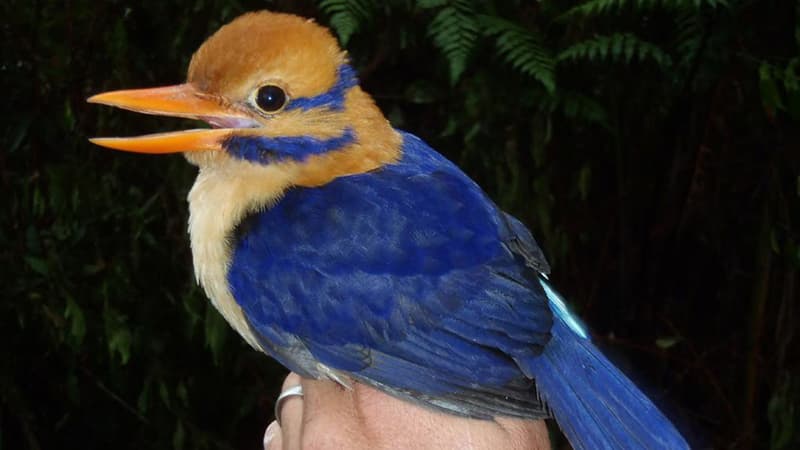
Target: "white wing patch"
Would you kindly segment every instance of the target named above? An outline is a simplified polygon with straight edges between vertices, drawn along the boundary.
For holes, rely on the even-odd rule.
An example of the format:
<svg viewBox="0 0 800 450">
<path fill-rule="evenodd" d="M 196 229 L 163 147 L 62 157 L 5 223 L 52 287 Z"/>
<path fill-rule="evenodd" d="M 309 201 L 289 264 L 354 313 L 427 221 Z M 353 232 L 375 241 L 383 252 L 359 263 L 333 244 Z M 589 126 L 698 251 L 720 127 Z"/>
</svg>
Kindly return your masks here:
<svg viewBox="0 0 800 450">
<path fill-rule="evenodd" d="M 548 298 L 552 306 L 551 308 L 558 318 L 564 321 L 574 333 L 584 339 L 590 338 L 584 326 L 580 320 L 569 311 L 562 297 L 550 286 L 548 282 L 540 278 L 540 282 L 543 287 Z"/>
</svg>

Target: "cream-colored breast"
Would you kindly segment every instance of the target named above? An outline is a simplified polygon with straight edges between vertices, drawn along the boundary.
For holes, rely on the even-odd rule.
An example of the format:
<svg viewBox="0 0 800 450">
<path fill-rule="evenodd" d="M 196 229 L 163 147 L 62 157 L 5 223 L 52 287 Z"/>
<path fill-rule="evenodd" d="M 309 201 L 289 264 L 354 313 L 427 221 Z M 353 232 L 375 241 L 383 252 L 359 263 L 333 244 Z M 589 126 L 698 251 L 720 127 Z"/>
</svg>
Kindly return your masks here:
<svg viewBox="0 0 800 450">
<path fill-rule="evenodd" d="M 189 228 L 195 273 L 197 279 L 214 305 L 233 328 L 254 348 L 261 349 L 257 339 L 248 325 L 243 312 L 233 297 L 227 277 L 232 255 L 231 233 L 248 212 L 269 207 L 278 200 L 290 183 L 292 177 L 293 164 L 268 167 L 238 160 L 229 159 L 222 164 L 201 167 L 197 179 L 188 196 L 190 213 Z"/>
</svg>

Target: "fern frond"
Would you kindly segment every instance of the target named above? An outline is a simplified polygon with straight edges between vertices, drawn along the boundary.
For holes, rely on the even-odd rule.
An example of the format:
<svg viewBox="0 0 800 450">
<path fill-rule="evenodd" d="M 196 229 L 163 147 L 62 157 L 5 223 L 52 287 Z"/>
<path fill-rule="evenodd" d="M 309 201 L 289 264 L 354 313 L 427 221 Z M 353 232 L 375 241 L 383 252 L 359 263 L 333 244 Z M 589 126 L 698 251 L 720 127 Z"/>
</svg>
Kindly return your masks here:
<svg viewBox="0 0 800 450">
<path fill-rule="evenodd" d="M 676 56 L 678 66 L 686 66 L 695 58 L 700 48 L 703 39 L 704 27 L 700 15 L 694 12 L 688 12 L 679 15 L 676 19 L 676 32 L 674 44 L 674 51 Z"/>
<path fill-rule="evenodd" d="M 713 8 L 730 6 L 729 0 L 662 0 L 664 7 L 669 8 L 687 10 L 692 10 L 696 11 L 706 6 Z"/>
<path fill-rule="evenodd" d="M 637 7 L 641 9 L 651 8 L 662 0 L 590 0 L 575 6 L 564 13 L 560 18 L 575 17 L 573 16 L 591 17 L 618 12 L 628 6 Z"/>
<path fill-rule="evenodd" d="M 597 101 L 585 95 L 575 91 L 566 91 L 562 89 L 551 95 L 545 95 L 539 100 L 538 109 L 543 112 L 551 114 L 557 111 L 564 115 L 567 118 L 572 119 L 583 120 L 587 122 L 597 123 L 604 127 L 608 127 L 607 112 L 605 108 Z"/>
<path fill-rule="evenodd" d="M 330 25 L 336 32 L 342 44 L 346 46 L 352 35 L 359 30 L 362 25 L 372 19 L 375 9 L 375 4 L 374 0 L 320 0 L 317 5 L 325 14 L 330 16 Z"/>
<path fill-rule="evenodd" d="M 697 10 L 705 6 L 709 6 L 712 8 L 719 6 L 728 6 L 728 0 L 588 0 L 566 11 L 560 18 L 563 19 L 577 16 L 584 17 L 593 17 L 607 14 L 618 13 L 627 7 L 637 11 L 643 11 L 652 10 L 659 7 L 666 8 L 688 9 Z"/>
<path fill-rule="evenodd" d="M 452 84 L 456 83 L 466 68 L 467 61 L 476 43 L 478 34 L 478 27 L 473 3 L 469 0 L 453 0 L 440 9 L 428 26 L 428 35 L 433 39 L 435 46 L 441 50 L 449 64 L 450 80 Z M 419 7 L 437 5 L 441 3 L 429 1 L 419 1 Z"/>
<path fill-rule="evenodd" d="M 551 93 L 555 91 L 555 61 L 550 50 L 545 45 L 540 35 L 517 24 L 496 16 L 479 16 L 484 35 L 494 37 L 498 52 L 507 63 L 524 74 L 532 77 L 538 81 Z"/>
<path fill-rule="evenodd" d="M 441 7 L 447 5 L 447 0 L 417 0 L 417 6 L 422 9 L 429 9 Z"/>
<path fill-rule="evenodd" d="M 648 59 L 653 61 L 663 68 L 670 66 L 672 62 L 670 56 L 653 43 L 645 41 L 630 33 L 616 33 L 608 36 L 598 36 L 588 40 L 577 43 L 563 50 L 558 56 L 558 61 L 578 61 L 582 60 L 595 61 L 609 61 L 630 63 L 635 58 L 641 61 Z"/>
</svg>

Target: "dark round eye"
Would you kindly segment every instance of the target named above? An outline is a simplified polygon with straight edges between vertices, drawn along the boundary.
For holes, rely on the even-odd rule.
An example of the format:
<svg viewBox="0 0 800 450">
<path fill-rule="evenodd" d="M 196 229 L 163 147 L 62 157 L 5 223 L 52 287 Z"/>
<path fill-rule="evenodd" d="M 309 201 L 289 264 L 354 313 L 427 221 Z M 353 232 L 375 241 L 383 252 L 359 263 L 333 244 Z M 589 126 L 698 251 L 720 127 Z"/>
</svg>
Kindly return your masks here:
<svg viewBox="0 0 800 450">
<path fill-rule="evenodd" d="M 280 87 L 272 85 L 266 85 L 259 88 L 257 92 L 255 101 L 259 108 L 266 112 L 274 112 L 280 110 L 286 102 L 286 94 Z"/>
</svg>

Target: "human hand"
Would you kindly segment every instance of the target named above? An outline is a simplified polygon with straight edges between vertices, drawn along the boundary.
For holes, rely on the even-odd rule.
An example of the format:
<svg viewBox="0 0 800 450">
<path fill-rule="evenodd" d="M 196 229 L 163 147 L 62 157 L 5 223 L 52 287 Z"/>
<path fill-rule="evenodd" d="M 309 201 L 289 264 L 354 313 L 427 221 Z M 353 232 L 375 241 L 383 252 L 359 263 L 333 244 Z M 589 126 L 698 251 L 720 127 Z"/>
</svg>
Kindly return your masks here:
<svg viewBox="0 0 800 450">
<path fill-rule="evenodd" d="M 291 372 L 284 381 L 282 391 L 298 385 L 302 386 L 303 396 L 292 396 L 284 399 L 280 409 L 280 426 L 276 420 L 268 426 L 264 438 L 264 450 L 333 449 L 375 450 L 384 449 L 469 449 L 550 450 L 548 433 L 544 421 L 499 418 L 494 421 L 467 419 L 437 412 L 400 400 L 360 383 L 355 383 L 350 391 L 332 382 L 304 379 Z"/>
</svg>

